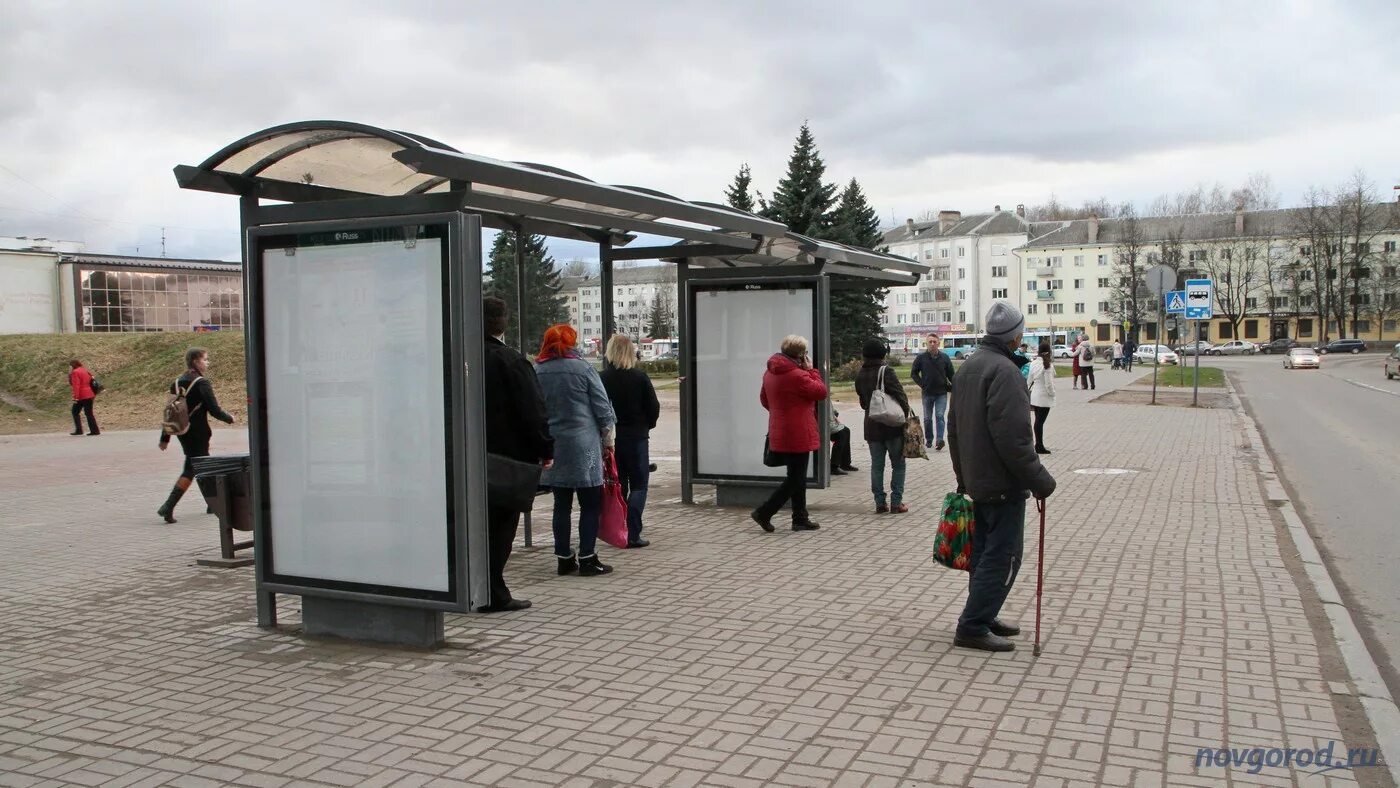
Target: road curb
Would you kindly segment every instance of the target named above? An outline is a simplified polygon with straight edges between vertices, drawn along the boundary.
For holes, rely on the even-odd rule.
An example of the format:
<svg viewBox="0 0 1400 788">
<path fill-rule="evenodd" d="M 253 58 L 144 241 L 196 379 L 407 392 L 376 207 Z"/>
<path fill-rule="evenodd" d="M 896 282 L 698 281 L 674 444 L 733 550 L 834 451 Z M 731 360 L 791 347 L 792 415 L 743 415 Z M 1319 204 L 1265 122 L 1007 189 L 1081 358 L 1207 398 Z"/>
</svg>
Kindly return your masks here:
<svg viewBox="0 0 1400 788">
<path fill-rule="evenodd" d="M 1231 398 L 1256 461 L 1257 471 L 1262 479 L 1267 498 L 1280 511 L 1304 569 L 1318 596 L 1333 632 L 1335 642 L 1346 666 L 1393 783 L 1400 786 L 1400 709 L 1384 681 L 1313 539 L 1279 479 L 1274 462 L 1253 415 L 1245 408 L 1237 390 L 1227 376 Z"/>
</svg>

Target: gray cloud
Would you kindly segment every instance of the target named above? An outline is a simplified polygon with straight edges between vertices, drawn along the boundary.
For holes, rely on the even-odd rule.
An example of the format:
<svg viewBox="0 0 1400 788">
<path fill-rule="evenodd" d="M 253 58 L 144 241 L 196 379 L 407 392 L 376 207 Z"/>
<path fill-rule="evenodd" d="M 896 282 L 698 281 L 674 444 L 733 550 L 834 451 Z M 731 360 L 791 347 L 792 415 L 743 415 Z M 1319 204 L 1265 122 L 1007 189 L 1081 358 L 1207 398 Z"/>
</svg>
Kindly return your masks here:
<svg viewBox="0 0 1400 788">
<path fill-rule="evenodd" d="M 836 179 L 854 176 L 890 189 L 871 197 L 898 212 L 917 212 L 949 199 L 983 198 L 987 179 L 929 182 L 927 173 L 966 157 L 1020 161 L 1026 177 L 999 175 L 1005 187 L 1104 190 L 1092 184 L 1054 185 L 1062 164 L 1083 163 L 1086 176 L 1174 152 L 1210 149 L 1293 135 L 1326 147 L 1331 125 L 1376 117 L 1379 129 L 1393 128 L 1400 85 L 1386 39 L 1400 24 L 1400 5 L 1386 2 L 1233 4 L 1188 2 L 1009 4 L 955 7 L 917 3 L 681 2 L 462 4 L 355 0 L 341 3 L 6 3 L 0 62 L 0 162 L 41 187 L 40 191 L 0 170 L 0 233 L 80 235 L 91 243 L 148 251 L 163 225 L 186 253 L 236 254 L 231 202 L 174 190 L 171 165 L 196 162 L 238 136 L 275 123 L 318 117 L 342 118 L 423 133 L 477 153 L 550 162 L 605 181 L 642 184 L 694 199 L 715 199 L 742 160 L 753 163 L 759 187 L 771 190 L 799 124 L 809 118 Z M 1177 166 L 1155 173 L 1107 185 L 1150 190 L 1114 197 L 1139 200 L 1179 184 L 1231 175 Z M 1400 165 L 1389 139 L 1348 136 L 1353 161 L 1389 179 Z M 1306 150 L 1277 163 L 1252 163 L 1250 169 L 1275 169 L 1281 184 L 1341 179 L 1308 170 Z M 999 196 L 1001 202 L 1033 201 L 1043 193 Z"/>
</svg>

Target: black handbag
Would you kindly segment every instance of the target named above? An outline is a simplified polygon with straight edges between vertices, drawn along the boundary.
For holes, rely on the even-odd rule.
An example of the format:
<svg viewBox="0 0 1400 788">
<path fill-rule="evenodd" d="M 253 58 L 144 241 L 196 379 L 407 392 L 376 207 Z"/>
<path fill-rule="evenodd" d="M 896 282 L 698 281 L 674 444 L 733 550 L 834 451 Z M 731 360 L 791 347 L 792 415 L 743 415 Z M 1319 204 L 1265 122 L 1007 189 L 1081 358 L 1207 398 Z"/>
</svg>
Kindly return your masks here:
<svg viewBox="0 0 1400 788">
<path fill-rule="evenodd" d="M 763 464 L 768 467 L 783 467 L 787 465 L 786 461 L 773 452 L 770 446 L 769 440 L 767 435 L 765 435 L 763 454 Z"/>
<path fill-rule="evenodd" d="M 499 454 L 487 453 L 487 480 L 488 502 L 490 506 L 520 512 L 525 512 L 531 509 L 538 490 L 542 472 L 540 464 L 523 462 Z"/>
</svg>

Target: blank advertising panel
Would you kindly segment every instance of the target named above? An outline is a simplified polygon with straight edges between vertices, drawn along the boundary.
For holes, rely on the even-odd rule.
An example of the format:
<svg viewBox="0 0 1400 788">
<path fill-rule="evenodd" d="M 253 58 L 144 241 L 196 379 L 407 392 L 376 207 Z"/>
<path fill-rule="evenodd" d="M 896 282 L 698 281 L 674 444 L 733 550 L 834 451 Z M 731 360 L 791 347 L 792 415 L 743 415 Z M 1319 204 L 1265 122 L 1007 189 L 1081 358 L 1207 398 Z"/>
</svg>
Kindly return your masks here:
<svg viewBox="0 0 1400 788">
<path fill-rule="evenodd" d="M 270 238 L 261 250 L 263 397 L 266 403 L 265 463 L 271 575 L 279 580 L 374 591 L 405 590 L 434 599 L 453 592 L 451 426 L 445 356 L 446 227 L 368 228 Z"/>
<path fill-rule="evenodd" d="M 694 293 L 696 460 L 696 477 L 745 478 L 783 478 L 785 469 L 765 467 L 762 461 L 763 445 L 768 426 L 768 412 L 760 405 L 759 396 L 767 360 L 778 351 L 783 338 L 794 333 L 813 341 L 815 314 L 815 285 L 811 282 L 731 285 L 694 283 Z"/>
</svg>

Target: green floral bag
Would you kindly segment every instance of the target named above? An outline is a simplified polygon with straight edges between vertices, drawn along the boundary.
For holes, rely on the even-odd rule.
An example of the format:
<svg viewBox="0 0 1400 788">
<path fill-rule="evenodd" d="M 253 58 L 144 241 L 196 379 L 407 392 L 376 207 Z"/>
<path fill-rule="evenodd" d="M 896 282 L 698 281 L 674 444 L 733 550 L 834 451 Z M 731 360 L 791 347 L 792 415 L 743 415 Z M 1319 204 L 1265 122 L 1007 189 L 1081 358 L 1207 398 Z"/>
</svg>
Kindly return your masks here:
<svg viewBox="0 0 1400 788">
<path fill-rule="evenodd" d="M 964 494 L 954 492 L 945 496 L 942 515 L 934 541 L 933 560 L 938 563 L 957 570 L 970 571 L 974 517 L 972 501 Z"/>
</svg>

